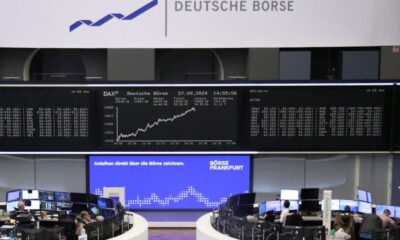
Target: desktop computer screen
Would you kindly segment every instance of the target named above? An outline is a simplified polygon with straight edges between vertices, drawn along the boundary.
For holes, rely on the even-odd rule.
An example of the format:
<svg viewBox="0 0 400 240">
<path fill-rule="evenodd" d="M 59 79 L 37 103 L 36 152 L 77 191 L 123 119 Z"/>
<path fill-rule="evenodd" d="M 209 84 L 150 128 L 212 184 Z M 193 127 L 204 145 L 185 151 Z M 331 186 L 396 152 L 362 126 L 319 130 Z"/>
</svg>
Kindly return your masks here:
<svg viewBox="0 0 400 240">
<path fill-rule="evenodd" d="M 101 208 L 107 208 L 107 199 L 103 198 L 99 198 L 98 201 L 98 207 Z"/>
<path fill-rule="evenodd" d="M 281 190 L 280 199 L 283 200 L 299 200 L 299 191 L 297 190 Z"/>
<path fill-rule="evenodd" d="M 39 196 L 40 200 L 45 201 L 53 201 L 54 199 L 54 192 L 48 191 L 39 191 Z"/>
<path fill-rule="evenodd" d="M 71 193 L 65 192 L 56 192 L 54 193 L 55 201 L 60 202 L 67 202 L 71 201 L 70 194 Z"/>
<path fill-rule="evenodd" d="M 20 192 L 22 191 L 18 190 L 14 190 L 16 191 L 11 191 L 7 192 L 6 201 L 9 202 L 18 201 L 20 198 Z"/>
<path fill-rule="evenodd" d="M 289 210 L 298 210 L 299 208 L 299 202 L 294 200 L 289 201 L 290 203 Z M 281 200 L 281 209 L 284 209 L 284 204 L 285 200 Z"/>
<path fill-rule="evenodd" d="M 358 210 L 358 201 L 352 200 L 348 200 L 340 199 L 339 202 L 339 209 L 340 211 L 344 211 L 345 210 L 345 206 L 349 206 L 352 212 L 357 212 Z"/>
<path fill-rule="evenodd" d="M 360 201 L 369 202 L 368 200 L 368 196 L 366 191 L 358 189 L 358 200 Z"/>
<path fill-rule="evenodd" d="M 267 201 L 266 204 L 266 211 L 281 211 L 281 204 L 279 200 L 274 200 L 276 201 Z"/>
<path fill-rule="evenodd" d="M 367 192 L 367 198 L 368 202 L 372 203 L 372 196 L 371 192 Z"/>
<path fill-rule="evenodd" d="M 339 211 L 340 202 L 339 199 L 332 199 L 331 202 L 331 211 Z M 324 209 L 324 201 L 322 201 L 324 200 L 320 201 L 321 207 L 322 212 Z"/>
<path fill-rule="evenodd" d="M 14 209 L 18 207 L 18 205 L 19 201 L 14 201 L 12 202 L 7 202 L 6 205 L 6 210 L 8 213 L 14 211 L 16 210 Z"/>
<path fill-rule="evenodd" d="M 39 199 L 39 191 L 37 190 L 22 190 L 22 199 L 24 200 L 28 200 Z"/>
<path fill-rule="evenodd" d="M 221 204 L 227 202 L 228 197 L 238 194 L 250 192 L 251 166 L 251 158 L 247 155 L 190 155 L 184 156 L 162 155 L 148 156 L 90 156 L 88 161 L 90 193 L 105 197 L 109 197 L 105 193 L 109 188 L 119 189 L 119 199 L 127 209 L 215 209 Z"/>
<path fill-rule="evenodd" d="M 319 199 L 319 188 L 302 188 L 301 191 L 300 195 L 302 200 L 314 200 Z"/>
<path fill-rule="evenodd" d="M 371 214 L 372 212 L 372 204 L 367 202 L 359 201 L 359 203 L 358 212 L 366 214 Z"/>
<path fill-rule="evenodd" d="M 70 193 L 70 198 L 71 202 L 78 203 L 86 203 L 88 202 L 88 198 L 87 194 L 83 193 Z"/>
<path fill-rule="evenodd" d="M 395 214 L 395 206 L 383 205 L 376 205 L 376 209 L 375 213 L 378 215 L 384 214 L 383 213 L 385 209 L 387 209 L 391 212 L 391 216 L 392 218 Z"/>
<path fill-rule="evenodd" d="M 262 202 L 260 203 L 259 204 L 259 215 L 265 214 L 267 212 L 266 203 L 267 202 Z"/>
<path fill-rule="evenodd" d="M 51 211 L 56 211 L 56 202 L 48 201 L 41 201 L 40 204 L 40 210 Z"/>
<path fill-rule="evenodd" d="M 393 216 L 394 214 L 394 218 L 399 219 L 400 219 L 400 207 L 396 206 L 395 209 L 395 213 L 392 213 Z"/>
<path fill-rule="evenodd" d="M 71 202 L 56 202 L 56 205 L 58 209 L 63 208 L 71 208 L 72 204 Z"/>
<path fill-rule="evenodd" d="M 40 204 L 40 200 L 26 200 L 24 201 L 25 203 L 25 210 L 40 210 L 41 205 Z"/>
</svg>

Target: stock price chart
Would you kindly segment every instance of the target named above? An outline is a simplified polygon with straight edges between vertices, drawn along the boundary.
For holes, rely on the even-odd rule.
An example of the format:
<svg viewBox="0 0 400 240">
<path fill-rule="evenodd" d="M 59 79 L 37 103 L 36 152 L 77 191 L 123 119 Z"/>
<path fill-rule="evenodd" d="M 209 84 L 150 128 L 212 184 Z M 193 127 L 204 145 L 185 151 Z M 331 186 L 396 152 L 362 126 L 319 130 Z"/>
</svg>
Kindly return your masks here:
<svg viewBox="0 0 400 240">
<path fill-rule="evenodd" d="M 237 145 L 238 90 L 226 89 L 182 89 L 155 88 L 151 89 L 120 89 L 109 91 L 102 91 L 103 105 L 103 149 L 156 149 L 168 149 L 181 148 L 200 149 L 230 147 Z"/>
</svg>

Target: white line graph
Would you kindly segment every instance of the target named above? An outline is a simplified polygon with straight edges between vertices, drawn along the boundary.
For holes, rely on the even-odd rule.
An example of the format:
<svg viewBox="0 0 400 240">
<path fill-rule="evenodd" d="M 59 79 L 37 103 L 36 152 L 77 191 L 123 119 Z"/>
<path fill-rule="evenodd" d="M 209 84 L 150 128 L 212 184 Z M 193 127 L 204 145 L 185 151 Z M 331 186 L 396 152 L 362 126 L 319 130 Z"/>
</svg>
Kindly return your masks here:
<svg viewBox="0 0 400 240">
<path fill-rule="evenodd" d="M 163 119 L 164 118 L 160 118 L 156 121 L 152 123 L 147 123 L 145 127 L 143 128 L 139 128 L 135 131 L 127 134 L 121 133 L 118 132 L 119 123 L 118 116 L 118 107 L 116 107 L 116 134 L 117 136 L 116 141 L 123 141 L 120 139 L 124 139 L 132 137 L 137 137 L 138 134 L 147 132 L 150 129 L 157 126 L 161 123 L 172 122 L 187 115 L 188 114 L 196 111 L 196 108 L 194 107 L 191 108 L 182 113 L 177 115 L 173 115 L 172 117 Z"/>
<path fill-rule="evenodd" d="M 209 200 L 209 198 L 205 196 L 201 193 L 196 190 L 193 186 L 189 186 L 186 190 L 181 191 L 178 195 L 174 197 L 172 196 L 162 199 L 155 193 L 151 193 L 149 198 L 140 199 L 138 195 L 137 199 L 129 199 L 127 202 L 127 208 L 132 207 L 132 208 L 145 206 L 149 206 L 155 204 L 163 206 L 163 207 L 168 206 L 174 203 L 178 203 L 192 196 L 197 200 L 197 202 L 202 204 L 207 207 L 218 207 L 222 203 L 227 202 L 227 197 L 223 197 L 218 201 L 213 202 Z M 231 192 L 230 196 L 233 194 Z"/>
</svg>

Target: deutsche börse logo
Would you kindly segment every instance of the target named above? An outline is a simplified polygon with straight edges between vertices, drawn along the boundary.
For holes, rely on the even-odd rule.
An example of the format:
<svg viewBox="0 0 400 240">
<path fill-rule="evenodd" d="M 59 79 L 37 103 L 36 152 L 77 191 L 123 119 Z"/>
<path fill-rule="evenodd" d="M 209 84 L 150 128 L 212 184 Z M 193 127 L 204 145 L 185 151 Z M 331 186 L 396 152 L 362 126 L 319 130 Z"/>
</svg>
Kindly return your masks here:
<svg viewBox="0 0 400 240">
<path fill-rule="evenodd" d="M 211 161 L 210 162 L 210 170 L 215 171 L 242 171 L 244 167 L 243 165 L 234 165 L 229 163 L 229 161 L 225 160 L 213 160 Z"/>
<path fill-rule="evenodd" d="M 71 32 L 83 25 L 86 25 L 92 27 L 98 27 L 115 18 L 121 20 L 132 20 L 149 10 L 154 7 L 158 4 L 158 0 L 151 0 L 150 2 L 136 10 L 126 16 L 120 13 L 113 13 L 109 14 L 102 18 L 97 21 L 94 22 L 90 20 L 79 20 L 72 24 L 69 29 L 70 31 Z"/>
</svg>

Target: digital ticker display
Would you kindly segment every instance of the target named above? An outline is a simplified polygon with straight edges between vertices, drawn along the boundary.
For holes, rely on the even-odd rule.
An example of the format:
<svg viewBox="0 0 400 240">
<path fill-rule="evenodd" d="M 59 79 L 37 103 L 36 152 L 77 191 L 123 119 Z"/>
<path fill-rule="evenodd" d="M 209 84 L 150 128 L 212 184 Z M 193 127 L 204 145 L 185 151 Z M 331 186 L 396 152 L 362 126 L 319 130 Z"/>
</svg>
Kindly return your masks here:
<svg viewBox="0 0 400 240">
<path fill-rule="evenodd" d="M 239 108 L 238 104 L 240 91 L 236 89 L 200 88 L 182 88 L 178 89 L 162 88 L 144 89 L 137 88 L 133 89 L 118 89 L 104 90 L 101 94 L 103 105 L 103 148 L 108 149 L 194 149 L 231 148 L 239 145 L 237 140 Z"/>
<path fill-rule="evenodd" d="M 88 161 L 89 167 L 89 181 L 90 193 L 103 197 L 110 187 L 115 191 L 119 189 L 120 194 L 119 199 L 125 199 L 125 207 L 129 209 L 211 209 L 216 208 L 222 203 L 226 202 L 227 198 L 238 193 L 250 193 L 251 157 L 246 155 L 230 156 L 215 156 L 205 155 L 203 156 L 90 156 Z"/>
<path fill-rule="evenodd" d="M 90 111 L 94 107 L 92 103 L 92 90 L 81 88 L 49 88 L 0 88 L 0 150 L 18 149 L 35 150 L 42 149 L 46 150 L 71 149 L 86 149 L 94 147 L 94 136 L 90 129 L 94 126 L 93 119 L 93 112 Z"/>
</svg>

